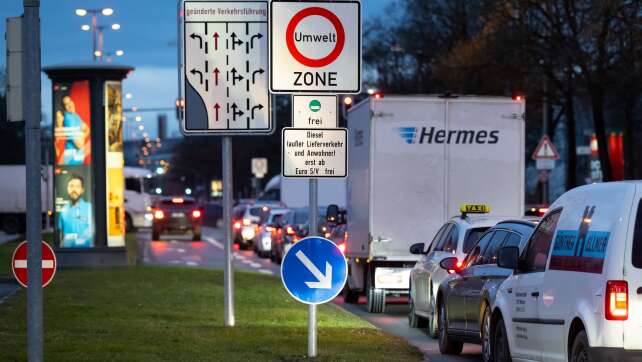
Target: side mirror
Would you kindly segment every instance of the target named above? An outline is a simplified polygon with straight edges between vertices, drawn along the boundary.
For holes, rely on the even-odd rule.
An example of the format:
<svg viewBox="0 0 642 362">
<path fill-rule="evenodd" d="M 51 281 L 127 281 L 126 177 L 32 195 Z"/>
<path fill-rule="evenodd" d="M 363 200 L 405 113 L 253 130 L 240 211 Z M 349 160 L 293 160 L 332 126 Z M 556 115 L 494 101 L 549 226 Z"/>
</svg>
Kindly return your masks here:
<svg viewBox="0 0 642 362">
<path fill-rule="evenodd" d="M 519 248 L 515 246 L 506 246 L 508 247 L 503 247 L 499 250 L 498 255 L 498 260 L 497 265 L 502 268 L 505 268 L 514 270 L 518 269 L 519 263 Z"/>
<path fill-rule="evenodd" d="M 458 266 L 458 259 L 455 257 L 448 257 L 441 260 L 440 265 L 441 268 L 447 271 L 451 274 L 459 271 L 460 266 Z"/>
<path fill-rule="evenodd" d="M 425 245 L 424 243 L 415 243 L 409 249 L 411 254 L 424 254 L 423 250 Z"/>
<path fill-rule="evenodd" d="M 336 222 L 338 218 L 339 211 L 339 207 L 335 204 L 332 204 L 327 207 L 326 214 L 326 221 L 331 222 Z"/>
</svg>

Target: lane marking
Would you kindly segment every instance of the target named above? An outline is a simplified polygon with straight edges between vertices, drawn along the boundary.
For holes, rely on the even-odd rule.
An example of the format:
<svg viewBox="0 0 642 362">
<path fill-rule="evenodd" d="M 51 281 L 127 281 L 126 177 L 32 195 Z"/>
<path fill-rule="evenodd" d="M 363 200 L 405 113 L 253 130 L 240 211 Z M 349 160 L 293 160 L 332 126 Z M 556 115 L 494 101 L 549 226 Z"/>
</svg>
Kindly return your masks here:
<svg viewBox="0 0 642 362">
<path fill-rule="evenodd" d="M 186 261 L 185 264 L 189 266 L 197 266 L 200 265 L 196 262 L 190 261 Z"/>
<path fill-rule="evenodd" d="M 273 275 L 275 274 L 271 271 L 266 269 L 259 269 L 258 272 L 261 273 L 269 275 Z"/>
<path fill-rule="evenodd" d="M 185 253 L 186 251 L 186 250 L 182 248 L 178 248 L 177 251 L 180 253 Z"/>
<path fill-rule="evenodd" d="M 203 239 L 209 243 L 214 246 L 222 250 L 224 249 L 224 245 L 218 241 L 210 237 L 206 237 Z"/>
<path fill-rule="evenodd" d="M 244 259 L 240 261 L 243 263 L 248 264 L 254 263 L 252 261 L 245 259 Z"/>
<path fill-rule="evenodd" d="M 258 263 L 252 262 L 250 264 L 251 267 L 255 268 L 259 268 L 262 266 Z"/>
</svg>

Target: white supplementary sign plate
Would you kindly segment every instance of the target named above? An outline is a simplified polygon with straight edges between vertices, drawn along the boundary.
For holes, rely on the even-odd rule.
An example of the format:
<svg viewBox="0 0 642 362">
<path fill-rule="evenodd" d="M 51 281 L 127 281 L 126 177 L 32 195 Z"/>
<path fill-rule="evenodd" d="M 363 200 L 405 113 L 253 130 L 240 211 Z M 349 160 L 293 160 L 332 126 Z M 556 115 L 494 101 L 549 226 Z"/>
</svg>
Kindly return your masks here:
<svg viewBox="0 0 642 362">
<path fill-rule="evenodd" d="M 338 127 L 338 97 L 335 95 L 292 95 L 292 117 L 293 127 L 298 128 L 334 128 Z"/>
<path fill-rule="evenodd" d="M 295 128 L 282 128 L 282 176 L 287 177 L 318 178 L 341 178 L 347 176 L 347 129 L 343 128 L 309 129 Z"/>
<path fill-rule="evenodd" d="M 270 6 L 270 58 L 270 88 L 273 93 L 359 93 L 361 86 L 361 13 L 359 1 L 339 1 L 325 2 L 287 1 L 271 1 Z"/>
<path fill-rule="evenodd" d="M 268 54 L 267 42 L 268 20 L 268 1 L 184 1 L 182 92 L 185 102 L 183 130 L 186 134 L 222 134 L 227 135 L 270 134 L 274 130 L 270 115 L 270 101 L 267 76 Z"/>
</svg>

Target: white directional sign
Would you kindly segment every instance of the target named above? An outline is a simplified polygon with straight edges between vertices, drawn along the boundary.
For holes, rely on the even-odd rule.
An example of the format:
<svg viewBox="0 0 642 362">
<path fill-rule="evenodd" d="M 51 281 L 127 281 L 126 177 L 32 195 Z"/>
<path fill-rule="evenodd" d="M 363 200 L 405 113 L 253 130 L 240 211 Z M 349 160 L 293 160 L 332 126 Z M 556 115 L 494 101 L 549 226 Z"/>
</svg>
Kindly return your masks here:
<svg viewBox="0 0 642 362">
<path fill-rule="evenodd" d="M 252 158 L 251 161 L 251 165 L 252 173 L 255 177 L 259 178 L 263 178 L 265 174 L 267 174 L 268 170 L 268 166 L 267 159 L 265 158 Z"/>
<path fill-rule="evenodd" d="M 336 95 L 292 95 L 292 117 L 293 127 L 298 128 L 333 128 L 338 127 L 337 105 L 338 101 Z"/>
<path fill-rule="evenodd" d="M 347 129 L 343 128 L 319 129 L 283 128 L 282 135 L 282 176 L 287 177 L 320 178 L 339 178 L 347 176 Z"/>
<path fill-rule="evenodd" d="M 359 93 L 361 86 L 361 32 L 360 3 L 355 1 L 315 2 L 286 0 L 287 1 L 272 1 L 270 5 L 270 47 L 271 57 L 270 88 L 273 93 Z"/>
<path fill-rule="evenodd" d="M 217 134 L 272 134 L 273 127 L 270 117 L 270 99 L 267 85 L 268 55 L 267 40 L 268 20 L 267 11 L 268 1 L 184 1 L 183 48 L 183 93 L 185 101 L 185 110 L 183 122 L 183 129 L 186 134 L 194 133 Z"/>
</svg>

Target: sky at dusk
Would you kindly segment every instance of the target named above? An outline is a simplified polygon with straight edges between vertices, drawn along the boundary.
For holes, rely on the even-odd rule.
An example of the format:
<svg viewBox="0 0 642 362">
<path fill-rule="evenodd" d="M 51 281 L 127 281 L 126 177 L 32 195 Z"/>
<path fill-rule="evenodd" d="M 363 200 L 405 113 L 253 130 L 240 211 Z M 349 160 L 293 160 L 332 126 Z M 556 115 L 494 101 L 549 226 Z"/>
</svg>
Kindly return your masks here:
<svg viewBox="0 0 642 362">
<path fill-rule="evenodd" d="M 75 15 L 75 8 L 100 8 L 109 7 L 114 9 L 114 14 L 110 16 L 99 15 L 98 24 L 106 26 L 104 51 L 111 52 L 122 49 L 126 54 L 112 61 L 136 67 L 123 83 L 123 93 L 132 93 L 132 99 L 124 99 L 125 109 L 134 106 L 141 108 L 173 107 L 177 94 L 177 4 L 177 0 L 41 0 L 41 54 L 43 67 L 63 63 L 86 62 L 91 61 L 92 32 L 81 31 L 81 25 L 90 23 L 90 16 L 80 17 Z M 3 4 L 0 8 L 0 33 L 5 34 L 6 17 L 18 16 L 22 15 L 22 0 L 0 0 Z M 362 0 L 363 21 L 367 21 L 395 0 Z M 43 73 L 42 92 L 43 121 L 48 124 L 51 120 L 51 83 Z M 156 113 L 142 113 L 143 123 L 151 136 L 155 135 Z M 170 121 L 169 135 L 178 134 L 178 127 L 173 110 L 166 112 Z M 5 44 L 3 40 L 0 44 L 0 68 L 5 69 Z M 113 22 L 122 25 L 120 30 L 108 29 Z M 134 118 L 129 114 L 128 119 Z"/>
</svg>

